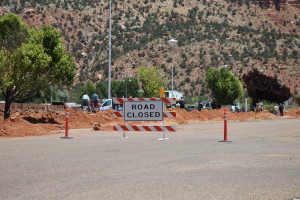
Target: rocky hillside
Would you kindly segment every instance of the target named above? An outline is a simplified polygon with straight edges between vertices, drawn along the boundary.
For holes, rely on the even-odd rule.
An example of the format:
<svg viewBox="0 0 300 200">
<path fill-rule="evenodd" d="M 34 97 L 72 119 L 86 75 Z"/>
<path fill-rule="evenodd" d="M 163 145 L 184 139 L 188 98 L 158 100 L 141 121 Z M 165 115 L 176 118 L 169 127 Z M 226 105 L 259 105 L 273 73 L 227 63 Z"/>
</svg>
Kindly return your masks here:
<svg viewBox="0 0 300 200">
<path fill-rule="evenodd" d="M 240 76 L 253 68 L 259 69 L 268 75 L 277 76 L 279 80 L 290 87 L 294 96 L 300 93 L 300 0 L 170 0 L 113 0 L 113 25 L 112 70 L 113 80 L 121 80 L 124 75 L 135 75 L 135 71 L 141 63 L 150 63 L 161 67 L 171 77 L 171 50 L 167 42 L 170 38 L 178 39 L 178 45 L 174 50 L 175 78 L 174 76 L 175 88 L 190 96 L 206 95 L 207 91 L 204 84 L 205 71 L 209 68 L 226 66 L 235 74 Z M 77 82 L 83 82 L 90 79 L 95 82 L 107 79 L 108 66 L 107 62 L 108 34 L 108 1 L 90 0 L 1 0 L 0 5 L 0 16 L 10 11 L 16 13 L 31 26 L 46 24 L 51 25 L 60 30 L 68 50 L 76 57 L 77 67 Z"/>
</svg>

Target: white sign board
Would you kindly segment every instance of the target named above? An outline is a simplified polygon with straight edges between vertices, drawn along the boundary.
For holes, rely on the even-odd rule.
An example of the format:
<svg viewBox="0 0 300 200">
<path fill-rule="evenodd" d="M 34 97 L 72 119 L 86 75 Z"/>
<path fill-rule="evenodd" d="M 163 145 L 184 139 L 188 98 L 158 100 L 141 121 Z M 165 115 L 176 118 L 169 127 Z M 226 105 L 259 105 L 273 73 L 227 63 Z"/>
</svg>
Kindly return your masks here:
<svg viewBox="0 0 300 200">
<path fill-rule="evenodd" d="M 127 121 L 163 121 L 163 101 L 125 101 L 124 104 L 124 120 Z"/>
</svg>

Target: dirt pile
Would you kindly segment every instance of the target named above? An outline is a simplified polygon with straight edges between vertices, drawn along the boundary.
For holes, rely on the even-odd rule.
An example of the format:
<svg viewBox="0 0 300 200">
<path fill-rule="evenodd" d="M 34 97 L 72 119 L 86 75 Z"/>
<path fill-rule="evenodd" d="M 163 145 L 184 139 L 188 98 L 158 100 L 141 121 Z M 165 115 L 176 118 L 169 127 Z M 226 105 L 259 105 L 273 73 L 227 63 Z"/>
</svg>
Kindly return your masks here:
<svg viewBox="0 0 300 200">
<path fill-rule="evenodd" d="M 10 118 L 5 120 L 3 118 L 3 112 L 0 112 L 0 136 L 17 137 L 25 136 L 44 135 L 51 133 L 51 131 L 59 130 L 62 128 L 63 116 L 62 114 L 53 112 L 33 112 L 27 111 L 29 112 L 13 112 Z"/>
<path fill-rule="evenodd" d="M 35 112 L 31 111 L 21 112 L 17 111 L 13 111 L 10 118 L 5 120 L 3 118 L 3 111 L 0 110 L 0 137 L 13 137 L 32 136 L 53 134 L 53 131 L 64 130 L 65 128 L 65 112 L 43 111 Z M 123 118 L 113 118 L 113 110 L 111 110 L 90 114 L 81 111 L 77 112 L 70 110 L 69 127 L 71 129 L 81 129 L 108 130 L 112 130 L 112 126 L 118 124 L 124 124 Z M 222 121 L 224 116 L 224 109 L 214 110 L 201 110 L 203 111 L 193 110 L 189 112 L 183 109 L 177 108 L 173 110 L 176 111 L 177 117 L 175 118 L 166 118 L 166 124 L 174 123 L 185 124 L 192 122 L 211 121 Z M 237 121 L 248 121 L 260 118 L 264 119 L 267 118 L 278 118 L 268 111 L 263 111 L 258 113 L 248 112 L 235 113 L 229 112 L 228 115 L 228 120 Z M 284 112 L 284 116 L 287 118 L 300 118 L 300 109 L 293 109 Z M 126 122 L 127 125 L 133 125 L 161 124 L 161 122 Z"/>
<path fill-rule="evenodd" d="M 285 115 L 291 118 L 300 118 L 300 109 L 291 109 L 293 110 L 289 110 L 283 113 L 285 114 Z"/>
</svg>

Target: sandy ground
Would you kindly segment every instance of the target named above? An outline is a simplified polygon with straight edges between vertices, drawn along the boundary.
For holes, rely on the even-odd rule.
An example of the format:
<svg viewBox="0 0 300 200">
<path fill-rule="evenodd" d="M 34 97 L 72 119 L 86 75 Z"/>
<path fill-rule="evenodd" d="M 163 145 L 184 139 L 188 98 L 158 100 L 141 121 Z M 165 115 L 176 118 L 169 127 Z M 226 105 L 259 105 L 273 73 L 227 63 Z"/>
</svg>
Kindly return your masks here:
<svg viewBox="0 0 300 200">
<path fill-rule="evenodd" d="M 0 137 L 15 137 L 32 136 L 53 134 L 55 131 L 64 130 L 65 128 L 65 113 L 63 112 L 40 111 L 36 112 L 32 111 L 21 112 L 17 111 L 13 111 L 10 118 L 5 120 L 3 118 L 3 111 L 0 111 Z M 124 124 L 123 118 L 113 118 L 113 110 L 103 111 L 91 114 L 81 111 L 74 112 L 76 111 L 70 110 L 69 127 L 71 129 L 81 129 L 112 130 L 113 125 Z M 196 110 L 189 112 L 183 109 L 176 108 L 177 118 L 166 118 L 166 124 L 186 124 L 195 122 L 210 121 L 222 121 L 224 116 L 224 109 L 214 110 L 204 110 L 200 111 Z M 245 113 L 233 113 L 229 112 L 228 116 L 228 120 L 235 121 L 251 121 L 257 119 L 265 119 L 280 118 L 267 111 L 263 111 L 258 113 L 249 112 Z M 284 112 L 284 118 L 300 118 L 300 109 L 293 109 Z M 142 124 L 144 125 L 157 123 L 161 124 L 161 122 L 126 122 L 127 125 L 133 124 L 136 125 Z"/>
</svg>

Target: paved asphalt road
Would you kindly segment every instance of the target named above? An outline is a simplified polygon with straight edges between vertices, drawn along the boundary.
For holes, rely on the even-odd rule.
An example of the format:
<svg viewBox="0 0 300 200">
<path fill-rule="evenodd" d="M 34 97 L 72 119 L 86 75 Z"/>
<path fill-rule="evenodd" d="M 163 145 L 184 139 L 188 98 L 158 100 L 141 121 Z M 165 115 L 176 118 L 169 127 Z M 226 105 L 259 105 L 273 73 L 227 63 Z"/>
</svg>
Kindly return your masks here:
<svg viewBox="0 0 300 200">
<path fill-rule="evenodd" d="M 229 122 L 228 126 L 229 138 L 233 143 L 222 143 L 218 141 L 223 139 L 223 122 L 212 122 L 184 125 L 177 125 L 178 132 L 166 135 L 171 139 L 164 141 L 156 140 L 161 137 L 161 133 L 128 133 L 129 139 L 121 140 L 122 132 L 98 132 L 87 130 L 73 130 L 69 133 L 75 138 L 68 140 L 60 139 L 60 135 L 18 138 L 0 138 L 0 200 L 13 199 L 68 199 L 72 200 L 93 199 L 139 200 L 156 199 L 221 200 L 269 200 L 280 200 L 297 199 L 300 195 L 300 119 L 278 119 L 274 120 L 259 120 L 251 122 Z"/>
</svg>

